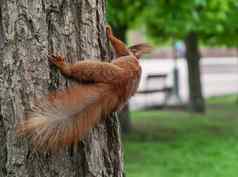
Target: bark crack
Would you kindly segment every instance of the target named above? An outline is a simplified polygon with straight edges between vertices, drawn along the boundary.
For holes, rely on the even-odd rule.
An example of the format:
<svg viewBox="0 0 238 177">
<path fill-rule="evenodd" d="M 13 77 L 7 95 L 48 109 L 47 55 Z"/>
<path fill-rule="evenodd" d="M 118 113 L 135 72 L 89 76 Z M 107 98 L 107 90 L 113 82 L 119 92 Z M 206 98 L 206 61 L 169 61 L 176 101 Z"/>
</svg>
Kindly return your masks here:
<svg viewBox="0 0 238 177">
<path fill-rule="evenodd" d="M 3 26 L 2 15 L 2 4 L 3 4 L 2 0 L 0 0 L 0 49 L 2 49 L 4 47 L 5 39 Z"/>
<path fill-rule="evenodd" d="M 8 153 L 7 155 L 6 139 L 6 131 L 4 125 L 3 116 L 1 114 L 1 104 L 0 106 L 0 145 L 1 143 L 0 150 L 0 176 L 6 176 L 7 174 L 7 170 L 6 166 L 7 162 L 7 157 Z M 1 99 L 0 102 L 1 103 Z"/>
<path fill-rule="evenodd" d="M 102 39 L 106 39 L 106 35 L 104 34 L 106 34 L 102 24 L 100 21 L 100 11 L 99 0 L 96 0 L 96 8 L 97 6 L 96 10 L 97 8 L 96 12 L 97 28 L 98 36 L 97 34 L 98 38 L 98 43 L 100 50 L 100 57 L 103 61 L 107 60 L 108 57 L 107 56 L 108 51 L 107 50 L 108 47 L 105 45 L 103 41 L 106 41 Z"/>
</svg>

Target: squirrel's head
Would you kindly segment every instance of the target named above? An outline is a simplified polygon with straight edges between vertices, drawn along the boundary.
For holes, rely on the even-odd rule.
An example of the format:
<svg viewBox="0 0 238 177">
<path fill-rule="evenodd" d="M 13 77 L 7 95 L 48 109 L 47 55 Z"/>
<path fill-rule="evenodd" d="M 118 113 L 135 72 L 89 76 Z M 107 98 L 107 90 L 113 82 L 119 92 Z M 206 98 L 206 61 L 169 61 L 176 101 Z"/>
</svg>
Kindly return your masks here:
<svg viewBox="0 0 238 177">
<path fill-rule="evenodd" d="M 144 43 L 142 43 L 140 44 L 134 45 L 128 48 L 131 53 L 138 59 L 140 59 L 143 54 L 146 54 L 151 52 L 152 50 L 152 46 L 148 44 Z"/>
</svg>

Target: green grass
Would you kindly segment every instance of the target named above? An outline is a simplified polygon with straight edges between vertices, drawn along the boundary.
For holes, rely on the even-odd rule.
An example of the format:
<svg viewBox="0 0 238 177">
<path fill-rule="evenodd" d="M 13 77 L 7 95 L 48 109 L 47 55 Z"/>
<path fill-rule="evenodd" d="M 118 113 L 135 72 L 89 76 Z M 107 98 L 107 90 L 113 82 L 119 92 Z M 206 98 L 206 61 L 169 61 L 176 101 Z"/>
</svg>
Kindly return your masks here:
<svg viewBox="0 0 238 177">
<path fill-rule="evenodd" d="M 160 111 L 138 112 L 132 112 L 132 117 L 133 129 L 130 135 L 123 137 L 125 160 L 125 166 L 127 177 L 238 177 L 238 105 L 234 96 L 227 96 L 219 98 L 212 98 L 208 100 L 208 109 L 206 115 L 192 114 L 187 112 L 175 111 Z"/>
</svg>

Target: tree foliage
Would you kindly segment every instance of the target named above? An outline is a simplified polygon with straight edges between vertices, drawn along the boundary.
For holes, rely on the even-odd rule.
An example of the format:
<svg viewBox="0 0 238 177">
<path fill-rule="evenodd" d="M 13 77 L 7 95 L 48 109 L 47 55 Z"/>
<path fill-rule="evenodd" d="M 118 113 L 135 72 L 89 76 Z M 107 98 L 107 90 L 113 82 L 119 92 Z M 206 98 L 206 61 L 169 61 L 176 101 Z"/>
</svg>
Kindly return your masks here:
<svg viewBox="0 0 238 177">
<path fill-rule="evenodd" d="M 200 39 L 209 44 L 222 43 L 229 44 L 232 42 L 228 40 L 228 36 L 237 38 L 238 23 L 237 24 L 238 14 L 238 0 L 179 0 L 181 1 L 173 0 L 151 0 L 147 10 L 145 12 L 145 21 L 147 28 L 148 32 L 157 42 L 162 40 L 166 40 L 172 37 L 178 39 L 184 39 L 188 33 L 192 32 L 196 32 Z"/>
<path fill-rule="evenodd" d="M 238 1 L 237 1 L 234 0 L 229 3 L 229 11 L 226 12 L 226 19 L 224 20 L 223 21 L 221 25 L 223 27 L 223 31 L 215 35 L 214 35 L 208 40 L 209 44 L 216 45 L 225 45 L 229 47 L 238 47 L 238 8 Z"/>
<path fill-rule="evenodd" d="M 130 27 L 136 23 L 137 16 L 138 18 L 141 14 L 144 8 L 147 6 L 148 2 L 145 0 L 122 0 L 118 1 L 114 0 L 108 0 L 107 3 L 107 19 L 110 24 L 111 25 L 115 28 L 119 28 L 124 27 L 127 29 L 132 28 Z"/>
</svg>

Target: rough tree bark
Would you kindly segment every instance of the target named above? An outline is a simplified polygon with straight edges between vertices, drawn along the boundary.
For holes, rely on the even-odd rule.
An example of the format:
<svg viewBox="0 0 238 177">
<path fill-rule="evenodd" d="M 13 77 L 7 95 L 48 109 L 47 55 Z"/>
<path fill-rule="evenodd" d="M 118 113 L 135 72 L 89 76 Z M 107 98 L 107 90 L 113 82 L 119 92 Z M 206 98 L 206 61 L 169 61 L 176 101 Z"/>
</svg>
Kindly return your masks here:
<svg viewBox="0 0 238 177">
<path fill-rule="evenodd" d="M 204 99 L 202 93 L 201 81 L 200 76 L 200 64 L 199 66 L 200 60 L 200 55 L 198 45 L 199 45 L 198 42 L 197 34 L 193 32 L 190 32 L 187 36 L 185 40 L 186 50 L 186 56 L 188 68 L 189 86 L 189 92 L 190 102 L 189 107 L 192 112 L 203 113 L 205 112 L 205 104 Z"/>
<path fill-rule="evenodd" d="M 129 103 L 127 103 L 124 107 L 119 113 L 119 118 L 121 130 L 122 134 L 128 134 L 130 131 L 132 126 L 131 123 L 130 115 L 129 110 Z M 128 28 L 125 24 L 123 27 L 123 25 L 121 26 L 113 26 L 111 27 L 115 30 L 114 31 L 115 36 L 122 40 L 122 41 L 126 43 L 127 39 L 126 37 L 126 33 L 128 29 Z"/>
<path fill-rule="evenodd" d="M 121 130 L 121 133 L 125 135 L 129 133 L 131 130 L 131 126 L 132 128 L 131 122 L 129 108 L 129 103 L 127 103 L 119 113 L 119 118 Z"/>
<path fill-rule="evenodd" d="M 61 54 L 66 57 L 68 61 L 75 62 L 79 59 L 98 58 L 109 59 L 108 43 L 106 39 L 105 28 L 105 0 L 89 0 L 85 1 L 79 0 L 26 0 L 22 1 L 4 0 L 0 0 L 0 106 L 0 177 L 31 177 L 35 176 L 56 177 L 119 177 L 123 176 L 123 168 L 120 137 L 117 119 L 113 114 L 111 118 L 94 128 L 84 140 L 80 142 L 77 148 L 73 147 L 67 147 L 66 150 L 56 154 L 48 153 L 40 153 L 33 150 L 26 139 L 20 139 L 16 137 L 15 130 L 16 121 L 24 116 L 24 112 L 30 109 L 32 105 L 33 98 L 47 94 L 49 89 L 62 88 L 72 83 L 66 80 L 53 68 L 49 68 L 48 62 L 46 56 L 48 53 Z"/>
</svg>

